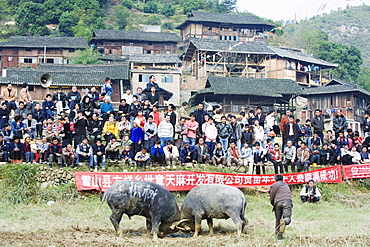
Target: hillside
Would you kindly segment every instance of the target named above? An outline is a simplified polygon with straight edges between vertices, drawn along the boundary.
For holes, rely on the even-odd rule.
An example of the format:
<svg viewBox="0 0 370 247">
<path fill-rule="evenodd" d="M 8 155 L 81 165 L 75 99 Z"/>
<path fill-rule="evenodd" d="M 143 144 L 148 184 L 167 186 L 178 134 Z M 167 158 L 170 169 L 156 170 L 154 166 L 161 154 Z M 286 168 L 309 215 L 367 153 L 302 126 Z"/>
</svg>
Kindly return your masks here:
<svg viewBox="0 0 370 247">
<path fill-rule="evenodd" d="M 363 60 L 363 66 L 370 67 L 370 42 L 368 42 L 370 39 L 370 6 L 362 5 L 363 6 L 354 7 L 338 11 L 295 24 L 290 24 L 284 27 L 284 34 L 280 42 L 284 45 L 300 48 L 304 48 L 304 34 L 313 30 L 321 30 L 327 33 L 330 41 L 340 43 L 349 46 L 356 46 L 361 51 Z"/>
</svg>

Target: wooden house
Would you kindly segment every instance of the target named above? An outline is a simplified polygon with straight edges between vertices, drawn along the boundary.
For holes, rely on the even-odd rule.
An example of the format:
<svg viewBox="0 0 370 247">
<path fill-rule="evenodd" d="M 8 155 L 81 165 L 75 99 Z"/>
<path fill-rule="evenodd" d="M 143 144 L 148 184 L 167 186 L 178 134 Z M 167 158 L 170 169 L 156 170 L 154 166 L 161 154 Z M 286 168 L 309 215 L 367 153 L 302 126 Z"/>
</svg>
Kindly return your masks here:
<svg viewBox="0 0 370 247">
<path fill-rule="evenodd" d="M 239 113 L 241 110 L 246 112 L 251 109 L 255 110 L 256 106 L 262 106 L 265 111 L 274 109 L 278 111 L 282 108 L 289 106 L 290 100 L 303 92 L 299 85 L 295 81 L 288 79 L 275 79 L 267 78 L 261 79 L 245 78 L 209 76 L 204 89 L 200 90 L 194 95 L 192 96 L 191 101 L 193 104 L 197 104 L 201 102 L 211 102 L 222 106 L 224 114 L 233 113 L 231 114 Z"/>
<path fill-rule="evenodd" d="M 180 91 L 181 73 L 178 67 L 181 65 L 181 61 L 176 54 L 132 54 L 129 59 L 130 67 L 131 83 L 133 92 L 135 92 L 137 87 L 145 88 L 150 76 L 154 75 L 160 88 L 165 89 L 159 94 L 163 94 L 163 99 L 169 101 L 166 103 L 172 103 L 176 105 L 180 105 Z M 163 106 L 163 101 L 159 103 Z M 171 95 L 165 92 L 171 92 Z"/>
<path fill-rule="evenodd" d="M 196 38 L 222 40 L 239 41 L 254 40 L 266 40 L 260 34 L 266 31 L 270 31 L 275 25 L 271 23 L 262 20 L 254 15 L 244 14 L 239 14 L 217 13 L 208 12 L 192 11 L 192 12 L 188 19 L 175 28 L 181 30 L 181 39 L 186 40 L 196 37 Z"/>
<path fill-rule="evenodd" d="M 181 41 L 177 34 L 173 33 L 146 32 L 134 31 L 107 30 L 96 29 L 98 30 L 94 30 L 92 39 L 90 42 L 93 47 L 97 48 L 99 52 L 106 56 L 106 61 L 110 57 L 114 58 L 117 57 L 124 57 L 133 54 L 177 54 L 177 44 Z"/>
<path fill-rule="evenodd" d="M 328 62 L 320 59 L 315 58 L 308 54 L 292 49 L 281 48 L 270 46 L 269 47 L 275 54 L 267 56 L 263 64 L 266 70 L 266 77 L 268 78 L 291 79 L 296 81 L 302 86 L 320 86 L 328 82 L 331 78 L 330 70 L 339 66 L 333 63 Z"/>
<path fill-rule="evenodd" d="M 302 121 L 313 118 L 315 109 L 321 109 L 325 120 L 325 129 L 332 129 L 332 119 L 335 115 L 336 108 L 343 110 L 349 124 L 349 128 L 356 130 L 361 132 L 361 125 L 366 110 L 369 110 L 370 104 L 370 93 L 362 87 L 354 84 L 337 79 L 334 79 L 322 87 L 308 88 L 305 91 L 303 96 L 307 98 L 307 109 L 301 112 L 301 117 Z"/>
<path fill-rule="evenodd" d="M 9 41 L 1 43 L 0 44 L 1 69 L 10 68 L 38 68 L 39 64 L 71 64 L 71 53 L 79 49 L 85 49 L 89 47 L 84 37 L 55 37 L 23 36 L 12 36 Z"/>
<path fill-rule="evenodd" d="M 85 95 L 91 86 L 96 86 L 98 92 L 104 83 L 107 76 L 112 79 L 113 94 L 112 97 L 112 102 L 119 102 L 121 95 L 122 89 L 125 85 L 130 86 L 128 64 L 113 64 L 111 65 L 40 65 L 38 69 L 26 68 L 9 68 L 3 71 L 3 75 L 0 79 L 0 90 L 5 90 L 8 83 L 12 83 L 13 87 L 17 89 L 19 95 L 23 83 L 28 83 L 31 96 L 35 101 L 42 101 L 48 93 L 53 94 L 59 86 L 63 87 L 63 91 L 66 93 L 70 92 L 72 86 L 77 86 L 82 96 Z M 45 74 L 49 74 L 52 78 L 52 85 L 48 88 L 43 88 L 40 83 L 40 78 Z"/>
</svg>

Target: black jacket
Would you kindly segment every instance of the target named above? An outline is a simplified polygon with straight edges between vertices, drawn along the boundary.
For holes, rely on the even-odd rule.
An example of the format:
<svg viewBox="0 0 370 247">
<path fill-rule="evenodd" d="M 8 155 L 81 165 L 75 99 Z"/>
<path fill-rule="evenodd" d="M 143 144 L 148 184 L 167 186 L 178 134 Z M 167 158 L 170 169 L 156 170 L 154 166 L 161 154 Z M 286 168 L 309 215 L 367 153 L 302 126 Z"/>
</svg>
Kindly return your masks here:
<svg viewBox="0 0 370 247">
<path fill-rule="evenodd" d="M 312 118 L 311 123 L 315 133 L 320 132 L 322 132 L 324 129 L 324 119 L 320 116 L 321 117 L 314 116 L 316 117 Z"/>
<path fill-rule="evenodd" d="M 76 121 L 74 125 L 75 135 L 81 135 L 86 136 L 86 128 L 88 125 L 87 120 L 85 118 L 81 118 Z"/>
<path fill-rule="evenodd" d="M 63 103 L 64 106 L 66 99 L 67 101 L 67 96 L 63 91 L 60 95 L 60 101 L 64 102 Z M 52 101 L 58 101 L 58 92 L 54 93 L 52 97 Z"/>
<path fill-rule="evenodd" d="M 89 120 L 88 127 L 88 131 L 90 135 L 98 135 L 102 134 L 103 126 L 102 122 L 98 120 L 97 121 L 91 120 L 90 122 Z M 98 130 L 94 132 L 93 131 L 94 128 L 98 128 Z"/>
<path fill-rule="evenodd" d="M 32 116 L 34 120 L 35 119 L 37 122 L 38 123 L 42 123 L 45 119 L 45 114 L 43 110 L 41 109 L 38 111 L 37 112 L 35 108 L 32 112 Z"/>
<path fill-rule="evenodd" d="M 97 146 L 95 143 L 92 147 L 93 149 L 93 155 L 97 155 L 98 152 L 101 152 L 103 156 L 104 154 L 105 156 L 105 145 L 102 144 L 101 146 Z"/>
</svg>

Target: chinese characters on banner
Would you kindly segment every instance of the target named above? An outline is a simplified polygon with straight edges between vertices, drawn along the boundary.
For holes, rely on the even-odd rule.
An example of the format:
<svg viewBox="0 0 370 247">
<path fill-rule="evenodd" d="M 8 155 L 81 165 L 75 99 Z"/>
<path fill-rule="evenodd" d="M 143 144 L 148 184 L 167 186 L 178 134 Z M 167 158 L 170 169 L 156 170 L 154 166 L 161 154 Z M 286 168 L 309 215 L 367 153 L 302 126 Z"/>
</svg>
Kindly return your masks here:
<svg viewBox="0 0 370 247">
<path fill-rule="evenodd" d="M 367 165 L 346 165 L 341 167 L 343 167 L 343 171 L 344 179 L 348 179 L 365 178 L 369 178 L 370 176 L 370 164 L 365 164 Z"/>
<path fill-rule="evenodd" d="M 157 183 L 165 187 L 170 191 L 188 191 L 200 184 L 223 184 L 233 186 L 240 188 L 264 186 L 269 186 L 276 181 L 274 179 L 274 174 L 256 175 L 233 174 L 223 173 L 200 172 L 190 171 L 166 171 L 162 172 L 122 172 L 112 173 L 106 172 L 102 173 L 86 172 L 76 172 L 76 183 L 78 191 L 85 190 L 95 190 L 104 191 L 110 187 L 114 182 L 122 180 L 148 181 Z M 284 174 L 284 181 L 290 184 L 295 184 L 306 183 L 312 179 L 316 182 L 334 183 L 338 183 L 342 182 L 341 169 L 339 165 L 326 168 L 318 169 L 313 171 L 298 173 Z"/>
</svg>

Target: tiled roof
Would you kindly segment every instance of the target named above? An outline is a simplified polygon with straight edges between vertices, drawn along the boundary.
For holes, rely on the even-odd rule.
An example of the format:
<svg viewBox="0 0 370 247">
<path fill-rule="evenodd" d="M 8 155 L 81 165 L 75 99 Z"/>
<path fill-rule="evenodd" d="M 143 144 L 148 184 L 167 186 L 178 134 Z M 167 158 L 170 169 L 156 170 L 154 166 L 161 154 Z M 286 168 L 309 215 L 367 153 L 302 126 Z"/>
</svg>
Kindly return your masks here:
<svg viewBox="0 0 370 247">
<path fill-rule="evenodd" d="M 181 61 L 179 57 L 175 54 L 134 54 L 130 56 L 129 62 L 146 63 L 158 63 L 156 64 L 165 63 L 181 63 Z"/>
<path fill-rule="evenodd" d="M 83 66 L 77 65 L 41 65 L 38 69 L 12 68 L 6 69 L 6 77 L 0 77 L 0 83 L 5 83 L 22 84 L 26 82 L 31 85 L 39 85 L 41 76 L 44 74 L 50 74 L 52 77 L 52 86 L 99 86 L 103 85 L 106 77 L 109 77 L 113 79 L 122 79 L 126 80 L 129 79 L 128 64 L 114 64 L 112 65 L 87 65 Z"/>
<path fill-rule="evenodd" d="M 0 47 L 7 47 L 12 48 L 10 47 L 31 48 L 64 48 L 83 49 L 88 48 L 88 44 L 85 37 L 60 37 L 38 36 L 12 36 L 9 41 L 0 43 Z"/>
<path fill-rule="evenodd" d="M 204 51 L 224 51 L 232 53 L 238 53 L 261 54 L 275 54 L 275 52 L 270 49 L 268 45 L 263 42 L 259 41 L 244 41 L 246 42 L 238 41 L 218 40 L 208 39 L 192 38 L 190 42 L 198 49 Z"/>
<path fill-rule="evenodd" d="M 284 58 L 288 58 L 313 64 L 315 65 L 319 65 L 333 68 L 338 67 L 338 64 L 331 63 L 320 59 L 315 58 L 312 56 L 308 54 L 291 50 L 281 48 L 270 46 L 269 47 L 270 49 L 279 56 Z"/>
<path fill-rule="evenodd" d="M 284 95 L 293 95 L 302 94 L 302 90 L 298 84 L 294 81 L 289 79 L 275 79 L 271 78 L 261 79 L 230 77 L 209 76 L 207 81 L 206 88 L 197 92 L 197 94 L 208 93 L 213 93 L 216 95 L 250 95 L 281 98 Z"/>
<path fill-rule="evenodd" d="M 333 94 L 349 92 L 357 92 L 362 93 L 368 96 L 370 96 L 370 92 L 364 89 L 362 86 L 347 82 L 339 80 L 340 79 L 333 79 L 328 83 L 323 86 L 320 87 L 308 88 L 304 90 L 304 94 L 308 95 L 329 94 Z"/>
<path fill-rule="evenodd" d="M 180 42 L 181 40 L 178 35 L 174 33 L 154 32 L 127 31 L 117 30 L 110 30 L 96 29 L 93 33 L 92 42 L 96 40 L 132 40 L 141 41 L 164 42 Z"/>
<path fill-rule="evenodd" d="M 188 22 L 209 22 L 225 24 L 229 24 L 250 25 L 261 25 L 267 28 L 271 28 L 274 27 L 274 24 L 270 23 L 259 18 L 253 15 L 247 14 L 234 14 L 218 13 L 206 12 L 196 11 L 192 11 L 192 13 L 190 17 L 185 21 L 181 24 L 176 27 L 176 29 L 181 29 L 183 25 L 184 25 Z"/>
</svg>

